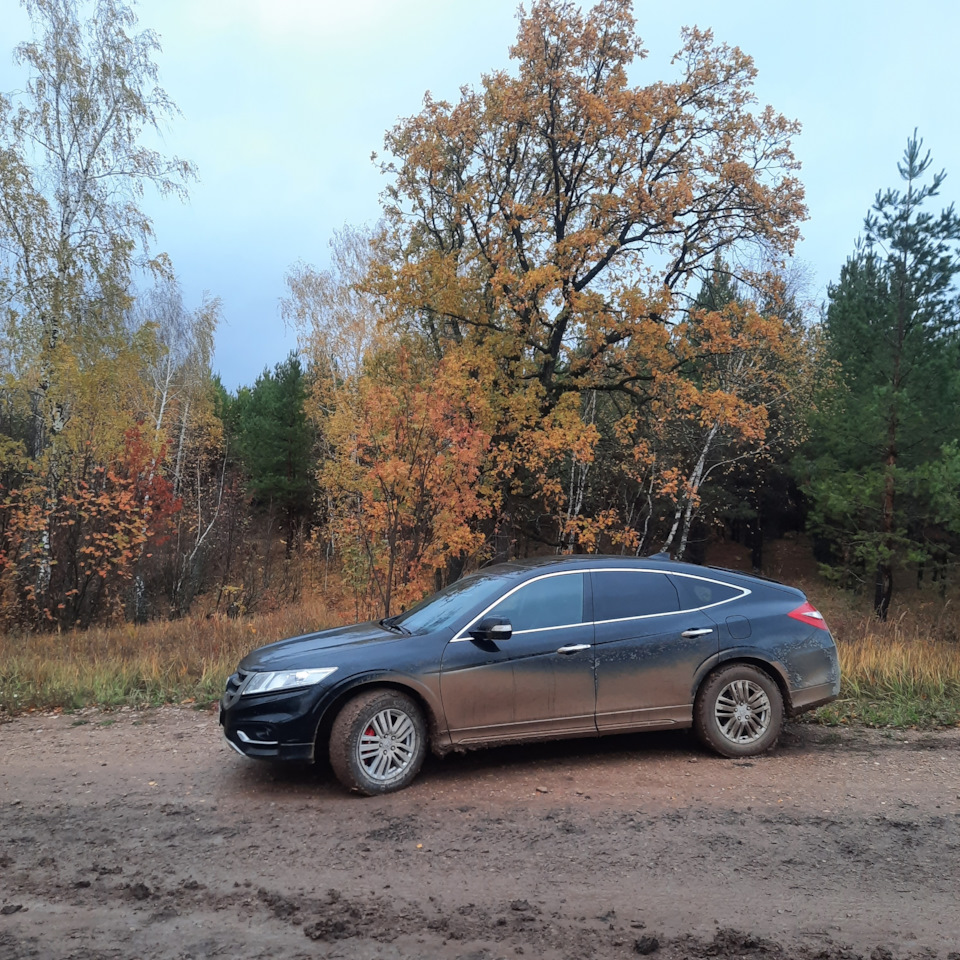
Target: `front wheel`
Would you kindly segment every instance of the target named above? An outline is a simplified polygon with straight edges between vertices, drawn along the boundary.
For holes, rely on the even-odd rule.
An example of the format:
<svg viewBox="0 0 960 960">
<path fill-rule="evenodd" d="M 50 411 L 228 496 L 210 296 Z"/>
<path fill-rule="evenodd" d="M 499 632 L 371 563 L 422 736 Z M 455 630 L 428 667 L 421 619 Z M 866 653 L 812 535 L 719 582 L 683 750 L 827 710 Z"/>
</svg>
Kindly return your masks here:
<svg viewBox="0 0 960 960">
<path fill-rule="evenodd" d="M 423 715 L 416 703 L 405 695 L 392 690 L 380 689 L 360 694 L 345 704 L 332 725 L 329 744 L 329 757 L 335 775 L 346 788 L 367 796 L 389 793 L 406 787 L 417 775 L 425 757 L 427 736 Z"/>
<path fill-rule="evenodd" d="M 753 756 L 769 750 L 776 744 L 783 723 L 783 700 L 779 687 L 773 679 L 759 668 L 746 664 L 732 664 L 718 670 L 707 679 L 698 692 L 694 708 L 694 724 L 696 733 L 703 743 L 723 756 L 731 758 Z"/>
</svg>

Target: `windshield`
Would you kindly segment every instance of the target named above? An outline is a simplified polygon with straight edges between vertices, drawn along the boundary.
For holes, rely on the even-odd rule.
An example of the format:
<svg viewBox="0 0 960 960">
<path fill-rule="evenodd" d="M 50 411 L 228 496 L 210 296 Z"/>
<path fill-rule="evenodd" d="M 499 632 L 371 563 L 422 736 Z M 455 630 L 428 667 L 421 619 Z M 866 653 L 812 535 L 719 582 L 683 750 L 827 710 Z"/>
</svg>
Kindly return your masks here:
<svg viewBox="0 0 960 960">
<path fill-rule="evenodd" d="M 505 589 L 504 574 L 479 572 L 467 576 L 426 598 L 396 618 L 394 622 L 412 633 L 424 633 L 449 626 L 465 612 L 483 602 L 493 599 Z"/>
</svg>

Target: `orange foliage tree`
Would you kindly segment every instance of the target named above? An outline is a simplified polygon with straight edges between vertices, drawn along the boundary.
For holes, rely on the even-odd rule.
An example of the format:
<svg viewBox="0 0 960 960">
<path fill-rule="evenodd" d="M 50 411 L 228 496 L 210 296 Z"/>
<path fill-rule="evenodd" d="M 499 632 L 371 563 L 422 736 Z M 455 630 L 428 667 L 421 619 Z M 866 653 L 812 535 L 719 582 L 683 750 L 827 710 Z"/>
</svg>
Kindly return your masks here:
<svg viewBox="0 0 960 960">
<path fill-rule="evenodd" d="M 131 428 L 125 434 L 123 447 L 116 460 L 104 465 L 91 456 L 77 463 L 77 474 L 61 477 L 57 499 L 50 498 L 48 485 L 39 478 L 20 482 L 13 490 L 0 490 L 0 525 L 4 548 L 0 556 L 0 585 L 4 621 L 85 625 L 124 602 L 123 590 L 133 577 L 138 558 L 169 535 L 168 519 L 180 508 L 169 483 L 156 468 L 156 451 L 144 438 L 139 428 Z M 25 474 L 35 473 L 31 463 L 24 464 Z"/>
<path fill-rule="evenodd" d="M 282 303 L 283 315 L 299 327 L 302 353 L 310 360 L 314 383 L 307 406 L 318 432 L 320 456 L 318 475 L 327 552 L 337 552 L 360 603 L 385 615 L 414 601 L 439 584 L 455 578 L 485 545 L 483 526 L 497 501 L 496 475 L 498 458 L 491 449 L 491 412 L 480 371 L 456 354 L 439 361 L 420 336 L 398 333 L 383 298 L 374 291 L 370 278 L 387 269 L 376 233 L 346 227 L 331 240 L 331 267 L 323 272 L 299 263 L 287 275 L 289 295 Z"/>
<path fill-rule="evenodd" d="M 437 368 L 425 361 L 416 346 L 401 342 L 368 357 L 363 371 L 352 381 L 338 385 L 335 407 L 321 420 L 330 453 L 322 468 L 321 478 L 332 498 L 331 527 L 355 584 L 370 593 L 384 616 L 417 600 L 441 581 L 452 567 L 457 574 L 467 559 L 477 554 L 484 543 L 476 525 L 490 509 L 491 499 L 484 474 L 489 444 L 475 382 L 452 360 Z"/>
<path fill-rule="evenodd" d="M 598 395 L 613 398 L 612 425 L 680 389 L 680 380 L 693 355 L 684 346 L 689 285 L 707 274 L 717 252 L 745 256 L 751 246 L 773 261 L 790 253 L 806 210 L 789 141 L 799 127 L 770 108 L 757 109 L 752 89 L 756 69 L 741 50 L 716 43 L 709 31 L 685 30 L 674 79 L 633 86 L 628 75 L 644 56 L 629 0 L 601 0 L 587 14 L 560 0 L 539 0 L 521 17 L 512 70 L 485 74 L 480 89 L 464 88 L 455 104 L 426 98 L 422 112 L 399 123 L 387 136 L 386 233 L 375 273 L 376 287 L 399 327 L 421 334 L 440 360 L 454 355 L 483 374 L 494 417 L 493 448 L 504 458 L 503 508 L 531 536 L 554 544 L 590 549 L 621 522 L 616 504 L 597 504 L 588 518 L 568 477 L 589 468 L 602 430 L 589 420 Z M 716 330 L 699 347 L 725 351 L 725 337 Z M 731 421 L 746 408 L 727 405 L 722 416 Z M 715 317 L 735 329 L 736 317 Z"/>
<path fill-rule="evenodd" d="M 811 399 L 815 347 L 808 332 L 774 312 L 760 311 L 754 303 L 733 301 L 715 310 L 694 309 L 675 331 L 678 355 L 689 360 L 683 375 L 666 383 L 664 393 L 651 406 L 655 427 L 651 432 L 665 465 L 663 490 L 672 500 L 672 519 L 661 549 L 684 556 L 693 520 L 701 504 L 701 489 L 715 473 L 727 471 L 742 461 L 766 457 L 784 446 L 796 446 L 803 437 L 799 412 Z"/>
</svg>

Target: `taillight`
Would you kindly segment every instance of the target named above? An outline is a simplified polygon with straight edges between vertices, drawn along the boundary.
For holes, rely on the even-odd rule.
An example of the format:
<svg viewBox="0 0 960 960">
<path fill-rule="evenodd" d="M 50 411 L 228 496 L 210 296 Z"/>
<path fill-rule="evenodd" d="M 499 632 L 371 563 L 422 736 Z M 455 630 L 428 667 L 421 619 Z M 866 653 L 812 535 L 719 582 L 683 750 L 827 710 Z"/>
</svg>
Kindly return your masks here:
<svg viewBox="0 0 960 960">
<path fill-rule="evenodd" d="M 804 604 L 789 613 L 788 616 L 811 626 L 825 630 L 828 629 L 826 625 L 823 617 L 811 603 L 805 602 Z"/>
</svg>

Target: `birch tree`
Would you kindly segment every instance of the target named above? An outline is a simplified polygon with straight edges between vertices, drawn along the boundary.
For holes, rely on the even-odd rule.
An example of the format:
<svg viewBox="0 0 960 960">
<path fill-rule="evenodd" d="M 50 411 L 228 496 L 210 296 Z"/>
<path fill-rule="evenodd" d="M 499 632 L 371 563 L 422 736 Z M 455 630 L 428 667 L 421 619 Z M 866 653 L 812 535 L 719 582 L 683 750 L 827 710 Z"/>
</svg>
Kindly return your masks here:
<svg viewBox="0 0 960 960">
<path fill-rule="evenodd" d="M 79 340 L 88 341 L 117 330 L 130 303 L 130 280 L 136 267 L 164 271 L 166 261 L 147 252 L 153 226 L 140 205 L 146 185 L 181 197 L 194 169 L 187 161 L 165 157 L 144 145 L 145 135 L 176 114 L 176 108 L 157 84 L 157 36 L 150 31 L 137 33 L 133 10 L 119 0 L 97 0 L 92 9 L 76 0 L 27 0 L 26 7 L 39 38 L 16 47 L 16 62 L 28 72 L 24 90 L 0 101 L 0 243 L 7 269 L 6 305 L 20 346 L 17 367 L 31 393 L 36 413 L 30 447 L 37 458 L 64 428 L 73 411 L 73 399 L 63 379 Z"/>
<path fill-rule="evenodd" d="M 31 602 L 46 619 L 57 606 L 52 572 L 56 519 L 91 468 L 122 464 L 133 428 L 142 437 L 136 420 L 145 403 L 139 371 L 158 351 L 152 329 L 131 330 L 125 321 L 132 301 L 131 282 L 138 272 L 170 273 L 166 258 L 151 251 L 152 225 L 142 205 L 146 188 L 182 197 L 194 170 L 187 161 L 165 157 L 147 145 L 148 136 L 177 114 L 175 107 L 157 83 L 158 38 L 150 30 L 139 32 L 133 10 L 121 0 L 24 0 L 36 37 L 17 46 L 14 57 L 26 76 L 22 90 L 0 97 L 0 301 L 3 313 L 4 386 L 21 413 L 13 440 L 28 461 L 34 542 L 25 542 L 22 556 L 34 558 L 17 570 L 23 588 L 29 576 Z M 129 499 L 132 511 L 143 501 Z"/>
</svg>

